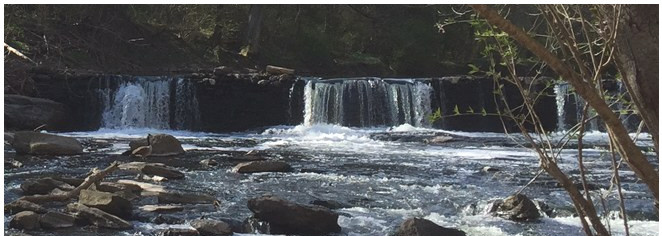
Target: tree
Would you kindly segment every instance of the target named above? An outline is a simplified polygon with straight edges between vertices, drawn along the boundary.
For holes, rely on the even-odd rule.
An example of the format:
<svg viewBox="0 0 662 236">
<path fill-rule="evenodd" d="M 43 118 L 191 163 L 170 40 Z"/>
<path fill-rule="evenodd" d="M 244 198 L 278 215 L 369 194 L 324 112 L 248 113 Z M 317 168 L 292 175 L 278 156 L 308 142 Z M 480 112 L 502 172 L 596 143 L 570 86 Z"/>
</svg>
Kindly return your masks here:
<svg viewBox="0 0 662 236">
<path fill-rule="evenodd" d="M 594 81 L 599 78 L 602 72 L 596 70 L 591 72 L 586 66 L 585 60 L 577 51 L 578 44 L 572 44 L 575 38 L 573 34 L 569 34 L 565 25 L 557 19 L 554 12 L 547 12 L 551 18 L 547 19 L 548 24 L 558 33 L 558 37 L 565 43 L 564 47 L 568 50 L 567 54 L 572 55 L 573 61 L 564 61 L 513 23 L 505 19 L 487 5 L 470 5 L 474 10 L 491 24 L 507 34 L 521 45 L 530 51 L 575 88 L 576 92 L 593 108 L 606 124 L 608 132 L 621 156 L 635 173 L 648 187 L 652 194 L 657 208 L 659 200 L 658 175 L 653 166 L 646 158 L 643 152 L 636 146 L 616 113 L 613 112 L 599 92 Z M 607 64 L 611 56 L 599 60 Z M 643 111 L 638 107 L 640 113 Z M 579 69 L 578 73 L 575 68 Z"/>
</svg>

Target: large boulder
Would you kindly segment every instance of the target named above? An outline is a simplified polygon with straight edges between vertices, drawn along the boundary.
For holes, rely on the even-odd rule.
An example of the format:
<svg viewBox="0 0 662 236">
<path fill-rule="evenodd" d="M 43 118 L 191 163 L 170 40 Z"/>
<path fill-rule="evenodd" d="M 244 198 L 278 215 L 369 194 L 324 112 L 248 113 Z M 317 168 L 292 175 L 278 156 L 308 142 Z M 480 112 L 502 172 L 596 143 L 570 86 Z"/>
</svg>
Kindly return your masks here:
<svg viewBox="0 0 662 236">
<path fill-rule="evenodd" d="M 172 167 L 159 163 L 134 162 L 129 162 L 131 163 L 127 163 L 119 165 L 119 168 L 123 170 L 128 170 L 133 171 L 140 172 L 146 175 L 159 176 L 164 177 L 170 179 L 180 179 L 184 178 L 184 174 L 180 171 Z"/>
<path fill-rule="evenodd" d="M 18 213 L 24 211 L 29 211 L 39 213 L 45 213 L 47 212 L 46 208 L 43 207 L 35 203 L 23 200 L 17 200 L 5 205 L 5 209 L 4 207 L 6 213 L 13 214 Z"/>
<path fill-rule="evenodd" d="M 79 197 L 79 203 L 89 207 L 97 208 L 111 214 L 124 218 L 130 218 L 132 210 L 132 205 L 130 201 L 116 194 L 91 190 L 81 190 Z"/>
<path fill-rule="evenodd" d="M 185 152 L 181 145 L 180 141 L 175 138 L 174 136 L 166 134 L 153 134 L 150 139 L 152 150 L 150 156 L 169 156 L 181 154 Z M 144 139 L 134 140 L 129 143 L 130 149 L 132 151 L 139 147 L 147 145 L 147 138 Z"/>
<path fill-rule="evenodd" d="M 28 230 L 38 229 L 40 227 L 39 220 L 40 216 L 36 213 L 31 211 L 22 211 L 13 216 L 13 217 L 9 223 L 9 227 L 12 228 Z"/>
<path fill-rule="evenodd" d="M 49 177 L 44 178 L 34 179 L 29 179 L 23 182 L 20 187 L 25 195 L 43 194 L 47 194 L 55 189 L 59 189 L 65 191 L 73 190 L 74 188 L 73 186 L 59 180 Z"/>
<path fill-rule="evenodd" d="M 193 221 L 189 224 L 194 228 L 203 236 L 219 236 L 232 235 L 232 231 L 230 225 L 222 221 L 209 219 L 198 219 Z"/>
<path fill-rule="evenodd" d="M 96 208 L 92 208 L 78 203 L 74 203 L 67 205 L 67 210 L 75 214 L 76 220 L 78 222 L 95 225 L 98 227 L 116 229 L 129 229 L 133 228 L 132 224 L 118 217 Z"/>
<path fill-rule="evenodd" d="M 68 137 L 51 134 L 28 131 L 23 131 L 14 133 L 14 138 L 11 146 L 20 154 L 47 155 L 74 155 L 83 153 L 83 147 L 78 140 Z"/>
<path fill-rule="evenodd" d="M 292 167 L 288 163 L 281 161 L 266 160 L 268 161 L 256 161 L 241 163 L 237 165 L 233 168 L 233 172 L 242 173 L 270 172 L 288 172 L 292 170 Z"/>
<path fill-rule="evenodd" d="M 40 126 L 46 124 L 45 128 L 50 130 L 60 128 L 65 123 L 67 114 L 65 106 L 63 104 L 46 99 L 36 98 L 10 94 L 6 94 L 4 102 L 5 129 L 26 130 L 32 130 Z"/>
<path fill-rule="evenodd" d="M 494 215 L 501 217 L 505 219 L 516 221 L 528 221 L 535 220 L 541 217 L 540 213 L 535 203 L 523 194 L 514 194 L 502 200 L 504 201 L 495 201 L 492 207 L 488 211 Z"/>
<path fill-rule="evenodd" d="M 255 217 L 268 222 L 271 227 L 271 233 L 276 234 L 319 234 L 336 233 L 341 231 L 341 227 L 337 224 L 338 218 L 338 214 L 324 207 L 308 205 L 302 205 L 290 202 L 271 195 L 267 195 L 260 197 L 248 200 L 248 208 L 253 212 Z"/>
<path fill-rule="evenodd" d="M 466 235 L 463 231 L 451 228 L 446 228 L 438 225 L 428 220 L 420 218 L 410 218 L 403 222 L 396 231 L 395 236 L 464 236 Z"/>
<path fill-rule="evenodd" d="M 50 211 L 40 216 L 39 221 L 42 228 L 47 229 L 63 228 L 72 227 L 75 222 L 75 218 L 71 215 L 58 212 Z"/>
</svg>

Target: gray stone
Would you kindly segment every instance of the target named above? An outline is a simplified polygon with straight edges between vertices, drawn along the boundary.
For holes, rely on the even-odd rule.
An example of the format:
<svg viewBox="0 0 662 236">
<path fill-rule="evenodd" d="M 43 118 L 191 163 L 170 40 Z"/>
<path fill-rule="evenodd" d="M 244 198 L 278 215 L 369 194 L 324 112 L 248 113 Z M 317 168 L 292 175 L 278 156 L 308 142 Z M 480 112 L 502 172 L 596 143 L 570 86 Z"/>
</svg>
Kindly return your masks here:
<svg viewBox="0 0 662 236">
<path fill-rule="evenodd" d="M 219 236 L 232 235 L 232 231 L 230 225 L 222 221 L 209 219 L 198 219 L 193 221 L 189 224 L 194 228 L 203 236 Z"/>
<path fill-rule="evenodd" d="M 14 139 L 12 145 L 16 152 L 20 154 L 47 155 L 74 155 L 83 153 L 83 148 L 79 141 L 73 138 L 51 134 L 28 131 L 22 131 L 14 133 Z"/>
<path fill-rule="evenodd" d="M 512 195 L 504 199 L 503 202 L 496 207 L 496 211 L 493 212 L 493 214 L 508 220 L 519 221 L 529 221 L 538 219 L 541 216 L 539 211 L 534 202 L 524 195 L 522 194 L 515 194 L 517 195 Z"/>
<path fill-rule="evenodd" d="M 37 229 L 40 227 L 39 222 L 39 214 L 36 213 L 31 211 L 22 211 L 13 216 L 9 223 L 9 227 L 12 228 L 27 230 L 32 230 Z"/>
<path fill-rule="evenodd" d="M 302 205 L 290 202 L 271 195 L 267 195 L 260 197 L 248 200 L 248 207 L 254 214 L 256 218 L 269 222 L 272 234 L 319 234 L 336 233 L 341 231 L 341 227 L 337 224 L 338 218 L 338 214 L 324 207 L 309 205 Z"/>
<path fill-rule="evenodd" d="M 167 134 L 153 134 L 150 139 L 152 150 L 150 156 L 171 156 L 181 154 L 185 152 L 180 143 L 174 136 Z M 139 147 L 147 145 L 147 141 L 145 137 L 145 139 L 134 140 L 129 143 L 130 149 L 132 151 Z"/>
<path fill-rule="evenodd" d="M 39 213 L 46 213 L 47 211 L 45 208 L 35 203 L 23 200 L 18 200 L 14 201 L 9 203 L 10 204 L 5 205 L 5 212 L 9 214 L 13 214 L 18 213 L 24 211 L 29 211 Z"/>
<path fill-rule="evenodd" d="M 41 216 L 39 220 L 41 227 L 46 229 L 63 228 L 71 227 L 73 226 L 75 222 L 75 218 L 71 215 L 63 213 L 50 211 Z"/>
<path fill-rule="evenodd" d="M 92 208 L 97 208 L 111 214 L 124 218 L 128 218 L 131 216 L 132 206 L 130 201 L 116 194 L 104 192 L 89 190 L 81 190 L 79 197 L 79 203 Z"/>
<path fill-rule="evenodd" d="M 193 229 L 174 228 L 171 228 L 163 230 L 157 234 L 160 236 L 196 236 L 200 235 L 197 230 Z"/>
<path fill-rule="evenodd" d="M 73 190 L 74 187 L 64 182 L 55 179 L 50 177 L 35 179 L 29 179 L 23 182 L 20 187 L 25 195 L 43 194 L 47 194 L 55 189 L 59 189 L 65 191 Z"/>
<path fill-rule="evenodd" d="M 75 215 L 77 222 L 83 222 L 94 225 L 98 227 L 116 229 L 129 229 L 133 228 L 132 224 L 118 217 L 96 208 L 92 208 L 78 203 L 72 203 L 67 206 L 68 211 L 75 213 Z"/>
<path fill-rule="evenodd" d="M 233 169 L 233 172 L 242 173 L 270 172 L 288 172 L 292 170 L 292 167 L 288 163 L 281 161 L 273 161 L 270 160 L 266 161 L 255 161 L 237 164 Z"/>
<path fill-rule="evenodd" d="M 19 130 L 32 130 L 40 126 L 45 124 L 47 129 L 57 129 L 62 127 L 66 120 L 66 108 L 63 104 L 46 99 L 22 96 L 21 95 L 5 94 L 4 107 L 5 127 L 7 128 Z"/>
<path fill-rule="evenodd" d="M 119 168 L 123 170 L 127 170 L 140 172 L 146 175 L 157 176 L 164 177 L 170 179 L 180 179 L 184 178 L 184 174 L 178 170 L 173 167 L 167 166 L 161 163 L 132 162 L 119 165 Z"/>
<path fill-rule="evenodd" d="M 395 236 L 464 236 L 466 235 L 463 231 L 451 228 L 446 228 L 438 225 L 428 220 L 420 218 L 410 218 L 403 222 L 396 231 Z"/>
</svg>

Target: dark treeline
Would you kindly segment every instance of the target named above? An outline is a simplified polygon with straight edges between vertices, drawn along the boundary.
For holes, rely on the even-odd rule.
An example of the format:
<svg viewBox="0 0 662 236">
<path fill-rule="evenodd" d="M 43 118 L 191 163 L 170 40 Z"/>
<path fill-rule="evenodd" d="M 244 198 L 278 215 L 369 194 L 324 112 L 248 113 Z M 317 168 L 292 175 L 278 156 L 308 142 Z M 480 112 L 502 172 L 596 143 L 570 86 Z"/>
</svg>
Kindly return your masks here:
<svg viewBox="0 0 662 236">
<path fill-rule="evenodd" d="M 474 38 L 474 31 L 468 22 L 471 14 L 458 15 L 469 10 L 466 6 L 442 5 L 5 5 L 5 42 L 39 63 L 59 67 L 82 68 L 124 73 L 156 73 L 176 68 L 206 68 L 217 65 L 252 67 L 272 64 L 295 68 L 300 72 L 319 75 L 431 76 L 468 73 L 470 63 L 481 63 L 480 49 Z M 526 7 L 518 7 L 512 14 L 515 19 L 527 20 L 532 17 L 517 17 L 516 13 L 525 16 Z M 518 22 L 527 26 L 534 22 Z"/>
</svg>

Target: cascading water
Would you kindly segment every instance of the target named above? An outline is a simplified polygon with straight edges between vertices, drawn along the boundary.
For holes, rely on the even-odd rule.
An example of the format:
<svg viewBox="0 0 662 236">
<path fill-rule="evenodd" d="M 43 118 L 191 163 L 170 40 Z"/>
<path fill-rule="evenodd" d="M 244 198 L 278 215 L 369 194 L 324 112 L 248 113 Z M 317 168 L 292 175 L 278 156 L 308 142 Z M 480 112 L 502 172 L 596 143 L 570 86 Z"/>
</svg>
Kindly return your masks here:
<svg viewBox="0 0 662 236">
<path fill-rule="evenodd" d="M 195 94 L 195 87 L 185 79 L 181 78 L 176 79 L 160 77 L 138 77 L 122 80 L 117 87 L 113 88 L 109 85 L 99 91 L 101 101 L 104 108 L 102 114 L 101 128 L 121 129 L 126 128 L 184 129 L 193 129 L 195 124 L 199 121 L 198 103 Z"/>
<path fill-rule="evenodd" d="M 429 126 L 428 117 L 431 113 L 431 101 L 432 89 L 427 81 L 408 79 L 383 79 L 375 78 L 353 79 L 337 79 L 323 80 L 316 78 L 307 78 L 304 90 L 304 124 L 309 125 L 321 123 L 336 124 L 347 126 L 369 127 L 382 126 L 393 126 L 403 124 L 408 124 L 421 127 Z"/>
</svg>

